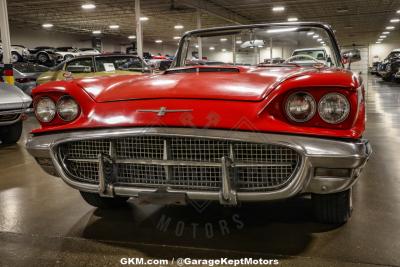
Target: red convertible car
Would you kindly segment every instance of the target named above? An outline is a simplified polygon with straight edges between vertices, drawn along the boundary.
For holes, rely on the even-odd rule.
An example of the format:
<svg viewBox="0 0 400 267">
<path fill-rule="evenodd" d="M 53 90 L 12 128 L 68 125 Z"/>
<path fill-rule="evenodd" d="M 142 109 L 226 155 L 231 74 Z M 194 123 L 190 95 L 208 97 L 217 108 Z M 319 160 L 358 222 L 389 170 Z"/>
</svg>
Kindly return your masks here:
<svg viewBox="0 0 400 267">
<path fill-rule="evenodd" d="M 345 223 L 350 216 L 352 209 L 352 189 L 371 152 L 370 144 L 363 137 L 365 126 L 365 94 L 362 79 L 344 68 L 342 57 L 330 26 L 314 23 L 283 23 L 226 27 L 197 30 L 186 33 L 181 40 L 172 68 L 161 74 L 140 76 L 89 77 L 80 79 L 47 83 L 36 88 L 33 92 L 35 114 L 41 126 L 32 132 L 26 146 L 43 169 L 54 176 L 59 176 L 69 185 L 79 191 L 86 202 L 101 209 L 123 205 L 131 196 L 147 203 L 182 204 L 199 200 L 219 201 L 222 205 L 236 205 L 241 202 L 258 202 L 310 195 L 315 216 L 318 221 L 326 223 Z M 326 59 L 322 61 L 308 54 L 290 56 L 295 49 L 321 47 L 325 47 Z M 215 62 L 224 62 L 220 65 L 191 65 L 196 56 Z M 285 62 L 277 64 L 259 64 L 272 56 L 286 58 Z"/>
</svg>

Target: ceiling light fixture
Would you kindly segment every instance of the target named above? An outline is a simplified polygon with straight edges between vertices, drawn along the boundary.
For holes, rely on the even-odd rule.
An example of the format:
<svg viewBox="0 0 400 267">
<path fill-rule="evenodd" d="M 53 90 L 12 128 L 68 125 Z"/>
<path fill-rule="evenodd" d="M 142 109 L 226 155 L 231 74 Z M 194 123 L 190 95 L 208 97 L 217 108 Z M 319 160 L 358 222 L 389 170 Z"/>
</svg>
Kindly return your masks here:
<svg viewBox="0 0 400 267">
<path fill-rule="evenodd" d="M 395 13 L 400 14 L 400 10 L 396 10 L 398 11 Z"/>
<path fill-rule="evenodd" d="M 386 31 L 381 34 L 387 35 L 391 33 L 388 31 Z"/>
<path fill-rule="evenodd" d="M 176 36 L 172 38 L 175 40 L 178 40 L 182 38 L 178 36 Z"/>
<path fill-rule="evenodd" d="M 185 27 L 182 25 L 175 25 L 174 28 L 177 29 L 182 29 Z"/>
<path fill-rule="evenodd" d="M 385 28 L 388 30 L 392 30 L 396 28 L 393 26 L 389 26 Z"/>
<path fill-rule="evenodd" d="M 379 39 L 376 41 L 380 42 L 384 40 L 383 39 Z"/>
<path fill-rule="evenodd" d="M 82 7 L 82 9 L 87 10 L 95 9 L 96 7 L 96 5 L 89 3 L 88 4 L 84 4 L 80 7 Z"/>
<path fill-rule="evenodd" d="M 277 7 L 273 7 L 272 10 L 274 12 L 283 12 L 285 9 L 285 7 L 281 6 L 275 6 Z"/>
<path fill-rule="evenodd" d="M 135 35 L 131 35 L 127 37 L 130 39 L 136 39 L 136 36 Z"/>
<path fill-rule="evenodd" d="M 236 43 L 237 44 L 241 44 L 244 43 L 240 40 L 237 40 Z"/>
<path fill-rule="evenodd" d="M 317 39 L 318 42 L 321 42 L 322 40 L 322 38 Z"/>
<path fill-rule="evenodd" d="M 225 38 L 221 38 L 220 40 L 221 42 L 225 42 L 229 39 Z"/>
<path fill-rule="evenodd" d="M 392 23 L 396 23 L 400 22 L 400 19 L 391 19 L 390 22 Z"/>
<path fill-rule="evenodd" d="M 101 31 L 99 30 L 95 30 L 91 32 L 94 34 L 101 34 Z"/>
<path fill-rule="evenodd" d="M 307 35 L 312 36 L 310 35 L 314 35 L 314 32 L 308 32 Z"/>
<path fill-rule="evenodd" d="M 52 28 L 54 25 L 50 23 L 46 23 L 41 25 L 43 26 L 41 27 L 46 28 Z"/>
<path fill-rule="evenodd" d="M 109 25 L 109 28 L 112 29 L 119 29 L 120 26 L 118 25 Z"/>
<path fill-rule="evenodd" d="M 211 50 L 215 50 L 215 47 L 212 46 L 208 49 Z"/>
<path fill-rule="evenodd" d="M 155 43 L 162 43 L 164 41 L 160 40 L 155 40 Z"/>
<path fill-rule="evenodd" d="M 288 17 L 288 22 L 294 22 L 298 21 L 298 18 L 294 17 L 290 17 L 289 19 Z"/>
<path fill-rule="evenodd" d="M 382 39 L 384 38 L 388 38 L 387 37 L 386 35 L 382 35 L 378 37 Z"/>
<path fill-rule="evenodd" d="M 143 21 L 147 21 L 150 19 L 147 17 L 140 17 L 140 19 L 138 20 Z"/>
</svg>

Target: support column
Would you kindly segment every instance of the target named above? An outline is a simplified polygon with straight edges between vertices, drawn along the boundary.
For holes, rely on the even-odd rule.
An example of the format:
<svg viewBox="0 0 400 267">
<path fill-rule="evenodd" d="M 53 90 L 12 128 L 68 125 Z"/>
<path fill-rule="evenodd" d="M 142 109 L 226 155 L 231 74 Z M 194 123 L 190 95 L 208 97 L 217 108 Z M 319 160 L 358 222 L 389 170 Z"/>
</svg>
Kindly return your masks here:
<svg viewBox="0 0 400 267">
<path fill-rule="evenodd" d="M 236 63 L 236 35 L 233 35 L 232 38 L 233 42 L 232 44 L 232 48 L 233 64 L 235 67 Z"/>
<path fill-rule="evenodd" d="M 198 54 L 199 60 L 202 60 L 203 57 L 202 52 L 202 41 L 200 37 L 198 39 Z M 201 10 L 199 9 L 197 9 L 197 29 L 201 29 L 202 25 L 201 27 Z"/>
<path fill-rule="evenodd" d="M 10 37 L 9 24 L 7 6 L 7 1 L 5 0 L 0 0 L 0 21 L 1 35 L 3 54 L 3 63 L 6 64 L 10 64 L 11 62 L 11 44 Z"/>
<path fill-rule="evenodd" d="M 270 38 L 270 55 L 271 63 L 272 65 L 273 51 L 273 40 L 274 39 Z"/>
<path fill-rule="evenodd" d="M 136 35 L 137 49 L 137 53 L 140 58 L 143 58 L 143 40 L 142 23 L 140 19 L 141 15 L 141 13 L 140 0 L 135 0 L 135 9 L 136 27 Z"/>
</svg>

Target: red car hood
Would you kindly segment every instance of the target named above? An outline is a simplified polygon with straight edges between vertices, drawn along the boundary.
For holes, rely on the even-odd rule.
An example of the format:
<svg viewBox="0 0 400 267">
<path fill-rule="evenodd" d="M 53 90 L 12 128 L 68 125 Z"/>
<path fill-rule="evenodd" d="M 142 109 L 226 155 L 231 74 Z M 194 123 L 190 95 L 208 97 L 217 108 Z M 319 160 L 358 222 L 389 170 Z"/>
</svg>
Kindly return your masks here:
<svg viewBox="0 0 400 267">
<path fill-rule="evenodd" d="M 225 67 L 203 67 L 192 67 L 176 70 L 172 70 L 160 75 L 132 76 L 122 76 L 91 78 L 85 78 L 76 81 L 78 85 L 84 89 L 96 102 L 105 102 L 139 99 L 207 99 L 229 100 L 252 101 L 260 101 L 274 88 L 281 82 L 290 77 L 303 74 L 314 69 L 305 69 L 290 66 L 282 67 L 261 68 Z M 199 68 L 207 71 L 198 71 Z M 185 73 L 179 72 L 185 69 Z M 193 72 L 186 72 L 194 70 Z"/>
</svg>

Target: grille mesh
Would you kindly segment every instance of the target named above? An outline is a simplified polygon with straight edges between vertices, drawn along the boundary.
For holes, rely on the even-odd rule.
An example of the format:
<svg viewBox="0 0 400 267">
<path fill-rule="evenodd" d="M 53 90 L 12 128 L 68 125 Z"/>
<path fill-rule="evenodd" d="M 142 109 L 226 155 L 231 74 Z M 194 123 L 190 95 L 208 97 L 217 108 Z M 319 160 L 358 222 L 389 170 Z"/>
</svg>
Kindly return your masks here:
<svg viewBox="0 0 400 267">
<path fill-rule="evenodd" d="M 276 190 L 285 186 L 299 167 L 300 157 L 296 151 L 284 146 L 214 139 L 168 136 L 134 136 L 109 139 L 103 139 L 72 141 L 59 145 L 59 157 L 68 175 L 73 179 L 80 181 L 94 184 L 98 183 L 98 165 L 97 158 L 100 153 L 111 155 L 116 163 L 116 169 L 115 182 L 137 186 L 153 187 L 163 186 L 183 190 L 218 191 L 222 188 L 222 166 L 210 166 L 210 164 L 220 164 L 222 156 L 228 158 L 233 162 L 230 174 L 231 183 L 237 191 L 267 191 Z M 167 160 L 174 162 L 168 166 L 157 164 L 154 160 L 161 162 Z M 178 165 L 181 161 L 189 165 Z M 126 162 L 130 160 L 136 160 L 136 162 Z"/>
</svg>

